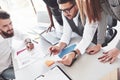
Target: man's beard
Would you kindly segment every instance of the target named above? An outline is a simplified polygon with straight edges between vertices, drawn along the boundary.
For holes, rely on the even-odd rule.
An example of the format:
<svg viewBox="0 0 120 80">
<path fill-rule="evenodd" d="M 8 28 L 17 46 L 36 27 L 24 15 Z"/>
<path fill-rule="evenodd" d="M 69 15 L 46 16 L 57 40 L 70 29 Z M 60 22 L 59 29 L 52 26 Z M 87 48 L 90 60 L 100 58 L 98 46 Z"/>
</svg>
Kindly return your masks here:
<svg viewBox="0 0 120 80">
<path fill-rule="evenodd" d="M 5 38 L 9 38 L 14 36 L 14 32 L 10 33 L 8 33 L 10 30 L 6 32 L 2 31 L 1 32 Z"/>
</svg>

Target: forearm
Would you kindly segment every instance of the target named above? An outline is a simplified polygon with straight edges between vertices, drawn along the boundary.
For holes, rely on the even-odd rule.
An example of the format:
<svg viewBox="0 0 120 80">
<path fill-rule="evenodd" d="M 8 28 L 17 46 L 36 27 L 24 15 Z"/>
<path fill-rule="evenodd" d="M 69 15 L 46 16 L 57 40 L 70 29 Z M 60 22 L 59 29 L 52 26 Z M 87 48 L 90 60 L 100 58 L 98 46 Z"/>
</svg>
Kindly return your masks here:
<svg viewBox="0 0 120 80">
<path fill-rule="evenodd" d="M 64 49 L 67 45 L 67 44 L 63 42 L 60 42 L 56 45 L 60 47 L 60 50 Z"/>
<path fill-rule="evenodd" d="M 51 24 L 52 25 L 54 26 L 52 15 L 52 13 L 49 7 L 49 6 L 46 5 L 49 16 Z"/>
<path fill-rule="evenodd" d="M 89 23 L 85 25 L 84 30 L 83 36 L 82 39 L 76 47 L 75 50 L 78 49 L 82 55 L 83 54 L 84 54 L 86 50 L 90 44 L 93 38 L 97 28 L 97 24 L 98 26 L 97 22 L 95 23 L 89 24 Z"/>
<path fill-rule="evenodd" d="M 63 18 L 63 22 L 64 20 L 63 25 L 64 23 L 63 28 L 63 32 L 62 36 L 60 40 L 60 42 L 63 42 L 67 44 L 68 45 L 70 41 L 72 34 L 72 30 L 68 22 L 65 17 L 64 15 Z M 63 15 L 63 14 L 62 13 L 62 15 Z"/>
</svg>

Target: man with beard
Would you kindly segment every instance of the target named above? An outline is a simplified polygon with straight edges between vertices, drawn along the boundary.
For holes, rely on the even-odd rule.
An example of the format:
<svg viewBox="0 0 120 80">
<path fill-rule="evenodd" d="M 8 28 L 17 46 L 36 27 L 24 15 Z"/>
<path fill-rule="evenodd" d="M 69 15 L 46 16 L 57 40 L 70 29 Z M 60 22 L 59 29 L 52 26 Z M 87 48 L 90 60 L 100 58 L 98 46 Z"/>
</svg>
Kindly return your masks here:
<svg viewBox="0 0 120 80">
<path fill-rule="evenodd" d="M 0 71 L 1 77 L 2 77 L 6 80 L 6 78 L 15 78 L 14 73 L 13 67 L 9 67 L 13 64 L 11 64 L 12 62 L 12 56 L 11 56 L 13 52 L 12 47 L 12 37 L 17 34 L 14 34 L 14 32 L 12 22 L 10 18 L 10 16 L 6 11 L 0 10 Z M 34 44 L 30 42 L 32 41 L 28 38 L 25 39 L 25 44 L 27 48 L 27 50 L 32 50 L 34 48 Z M 15 36 L 20 38 L 24 36 L 25 35 L 21 35 L 21 37 L 19 33 L 19 36 Z"/>
</svg>

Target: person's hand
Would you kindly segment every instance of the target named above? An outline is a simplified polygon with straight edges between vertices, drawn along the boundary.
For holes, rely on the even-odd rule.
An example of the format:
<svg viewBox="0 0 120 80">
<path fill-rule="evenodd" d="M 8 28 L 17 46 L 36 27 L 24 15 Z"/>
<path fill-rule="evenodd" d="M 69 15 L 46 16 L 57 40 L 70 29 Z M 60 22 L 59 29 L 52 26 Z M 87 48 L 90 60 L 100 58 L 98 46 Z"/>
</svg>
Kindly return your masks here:
<svg viewBox="0 0 120 80">
<path fill-rule="evenodd" d="M 27 38 L 26 40 L 25 38 L 25 42 L 24 40 L 27 50 L 31 51 L 34 47 L 34 45 L 31 41 L 31 39 Z"/>
<path fill-rule="evenodd" d="M 68 66 L 71 65 L 72 62 L 75 57 L 75 53 L 73 52 L 71 52 L 63 56 L 62 60 L 59 60 L 58 62 Z"/>
<path fill-rule="evenodd" d="M 46 31 L 47 32 L 51 32 L 52 28 L 56 29 L 54 28 L 56 27 L 52 24 L 50 24 L 50 25 Z"/>
<path fill-rule="evenodd" d="M 61 50 L 61 48 L 59 46 L 55 45 L 56 46 L 52 46 L 49 48 L 49 52 L 53 54 L 54 55 L 58 54 Z"/>
<path fill-rule="evenodd" d="M 117 58 L 117 57 L 120 52 L 120 50 L 116 49 L 118 48 L 113 48 L 113 49 L 103 53 L 105 54 L 97 59 L 101 60 L 99 61 L 105 63 L 107 62 L 110 62 L 110 64 L 114 62 Z"/>
<path fill-rule="evenodd" d="M 34 44 L 31 42 L 26 44 L 27 50 L 31 51 L 34 47 Z"/>
<path fill-rule="evenodd" d="M 101 46 L 102 45 L 98 44 L 97 45 L 87 48 L 86 52 L 91 55 L 95 54 L 100 51 L 101 47 Z"/>
</svg>

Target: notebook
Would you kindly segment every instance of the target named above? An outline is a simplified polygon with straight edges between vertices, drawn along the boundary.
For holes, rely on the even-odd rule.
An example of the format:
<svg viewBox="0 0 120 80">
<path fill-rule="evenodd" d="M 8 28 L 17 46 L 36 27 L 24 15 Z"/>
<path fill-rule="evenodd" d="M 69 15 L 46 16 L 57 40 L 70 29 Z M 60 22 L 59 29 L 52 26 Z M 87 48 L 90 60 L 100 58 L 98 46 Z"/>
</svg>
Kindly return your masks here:
<svg viewBox="0 0 120 80">
<path fill-rule="evenodd" d="M 35 80 L 72 80 L 59 66 L 56 66 L 54 67 L 47 72 L 37 77 Z"/>
</svg>

